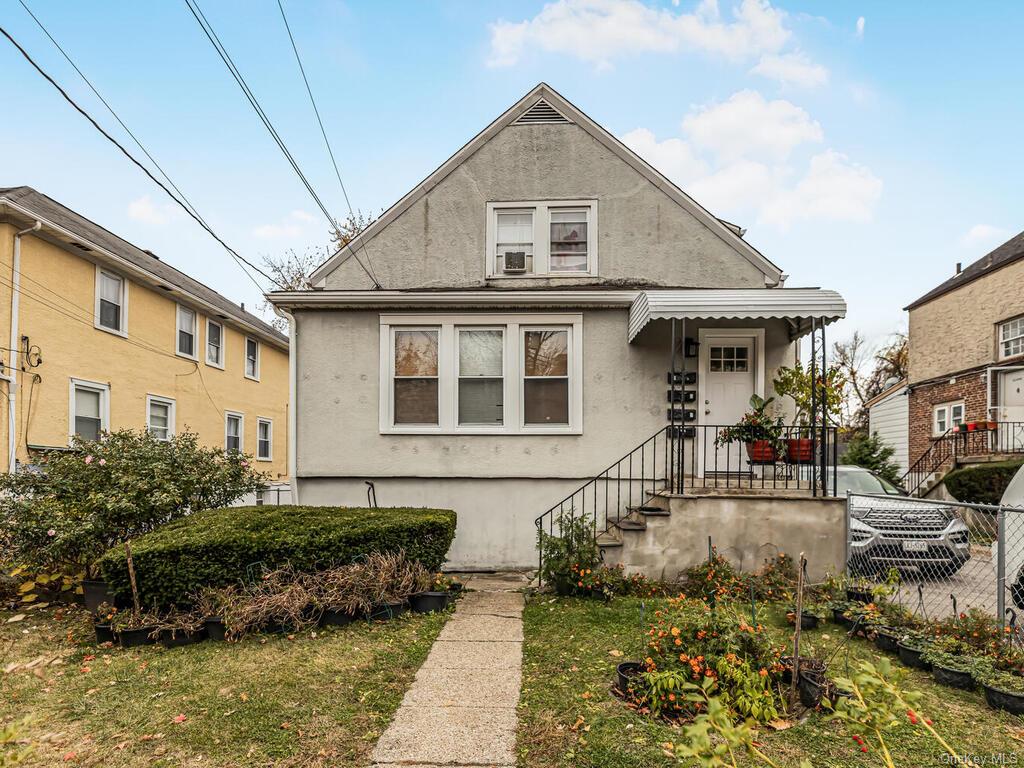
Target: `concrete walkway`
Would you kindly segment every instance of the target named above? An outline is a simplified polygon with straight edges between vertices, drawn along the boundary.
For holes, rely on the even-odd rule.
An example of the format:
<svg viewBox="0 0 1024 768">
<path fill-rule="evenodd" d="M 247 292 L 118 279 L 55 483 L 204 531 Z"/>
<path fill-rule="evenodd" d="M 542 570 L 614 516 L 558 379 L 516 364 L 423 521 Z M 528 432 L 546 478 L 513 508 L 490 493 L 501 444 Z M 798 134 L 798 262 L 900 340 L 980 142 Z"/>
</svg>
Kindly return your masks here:
<svg viewBox="0 0 1024 768">
<path fill-rule="evenodd" d="M 523 594 L 513 591 L 525 586 L 526 580 L 515 574 L 469 576 L 463 579 L 469 590 L 459 602 L 455 612 L 441 632 L 390 725 L 376 745 L 371 757 L 374 765 L 383 768 L 428 768 L 461 766 L 507 768 L 515 767 L 516 715 L 521 683 Z"/>
</svg>

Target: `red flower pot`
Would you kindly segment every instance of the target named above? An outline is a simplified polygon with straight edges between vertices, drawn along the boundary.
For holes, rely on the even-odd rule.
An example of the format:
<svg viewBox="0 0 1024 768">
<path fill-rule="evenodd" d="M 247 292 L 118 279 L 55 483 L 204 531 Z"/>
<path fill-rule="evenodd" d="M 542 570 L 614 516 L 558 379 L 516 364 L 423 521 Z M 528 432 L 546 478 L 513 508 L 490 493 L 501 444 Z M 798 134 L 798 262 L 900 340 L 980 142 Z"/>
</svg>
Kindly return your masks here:
<svg viewBox="0 0 1024 768">
<path fill-rule="evenodd" d="M 790 463 L 810 463 L 814 460 L 813 442 L 811 438 L 787 439 L 786 459 Z"/>
<path fill-rule="evenodd" d="M 968 432 L 972 432 L 977 431 L 978 427 L 978 422 L 968 422 L 966 426 Z"/>
<path fill-rule="evenodd" d="M 774 463 L 777 457 L 775 448 L 769 440 L 755 440 L 746 444 L 746 451 L 751 462 L 756 463 Z"/>
</svg>

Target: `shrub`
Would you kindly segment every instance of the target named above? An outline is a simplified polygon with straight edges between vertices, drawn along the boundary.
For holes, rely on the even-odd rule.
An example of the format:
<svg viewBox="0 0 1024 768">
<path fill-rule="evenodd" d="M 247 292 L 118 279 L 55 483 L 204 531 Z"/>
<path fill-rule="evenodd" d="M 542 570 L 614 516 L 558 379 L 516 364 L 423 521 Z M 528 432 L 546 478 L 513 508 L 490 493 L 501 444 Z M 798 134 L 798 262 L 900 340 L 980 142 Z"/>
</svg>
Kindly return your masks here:
<svg viewBox="0 0 1024 768">
<path fill-rule="evenodd" d="M 1013 460 L 965 467 L 950 472 L 944 479 L 945 487 L 957 501 L 998 505 L 1007 486 L 1024 462 L 1020 460 Z"/>
<path fill-rule="evenodd" d="M 863 467 L 876 473 L 894 485 L 899 485 L 901 477 L 899 465 L 892 458 L 894 454 L 894 449 L 883 442 L 877 433 L 869 436 L 860 433 L 850 441 L 846 450 L 840 458 L 840 463 Z"/>
<path fill-rule="evenodd" d="M 219 587 L 257 579 L 263 571 L 290 565 L 298 571 L 313 572 L 352 562 L 372 552 L 396 552 L 400 550 L 432 571 L 439 569 L 453 540 L 456 522 L 455 512 L 447 510 L 387 508 L 355 508 L 268 505 L 206 510 L 171 523 L 131 542 L 141 602 L 146 606 L 186 605 L 203 587 Z M 109 551 L 98 563 L 102 573 L 116 595 L 128 594 L 130 588 L 125 554 L 119 547 Z"/>
<path fill-rule="evenodd" d="M 589 594 L 593 591 L 581 583 L 580 575 L 588 575 L 598 568 L 600 563 L 600 553 L 594 535 L 593 518 L 584 515 L 576 516 L 571 511 L 559 513 L 555 521 L 560 532 L 557 537 L 540 530 L 538 534 L 538 546 L 541 552 L 542 566 L 540 575 L 545 584 L 552 585 L 557 593 L 565 595 L 578 593 Z"/>
</svg>

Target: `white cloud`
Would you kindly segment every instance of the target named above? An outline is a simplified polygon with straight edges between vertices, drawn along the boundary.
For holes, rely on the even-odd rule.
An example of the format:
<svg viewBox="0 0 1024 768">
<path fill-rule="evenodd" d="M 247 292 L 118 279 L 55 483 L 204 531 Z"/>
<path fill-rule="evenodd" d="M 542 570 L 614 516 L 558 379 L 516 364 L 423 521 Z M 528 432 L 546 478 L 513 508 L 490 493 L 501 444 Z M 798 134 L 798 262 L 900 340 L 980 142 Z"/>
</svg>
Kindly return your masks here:
<svg viewBox="0 0 1024 768">
<path fill-rule="evenodd" d="M 253 236 L 259 239 L 275 239 L 300 237 L 305 231 L 306 226 L 314 221 L 315 217 L 307 212 L 300 210 L 294 210 L 278 223 L 268 223 L 257 226 L 252 231 Z"/>
<path fill-rule="evenodd" d="M 768 101 L 757 91 L 744 90 L 734 94 L 725 102 L 705 107 L 687 116 L 683 121 L 683 130 L 697 146 L 710 150 L 725 160 L 746 157 L 784 158 L 798 145 L 810 142 L 817 143 L 823 140 L 822 128 L 806 111 L 786 100 Z"/>
<path fill-rule="evenodd" d="M 175 207 L 172 203 L 156 204 L 147 194 L 130 202 L 128 206 L 128 216 L 132 219 L 153 225 L 162 225 L 167 223 L 176 211 Z"/>
<path fill-rule="evenodd" d="M 666 176 L 680 182 L 702 177 L 709 173 L 706 164 L 695 156 L 692 146 L 680 138 L 670 138 L 659 142 L 653 132 L 645 128 L 638 128 L 620 137 L 623 143 L 649 162 Z"/>
<path fill-rule="evenodd" d="M 863 38 L 865 27 L 866 20 L 864 16 L 859 16 L 856 22 L 856 36 L 859 38 Z"/>
<path fill-rule="evenodd" d="M 545 5 L 534 18 L 519 22 L 499 21 L 490 25 L 491 46 L 488 64 L 497 67 L 514 65 L 530 50 L 568 54 L 603 68 L 610 67 L 614 58 L 648 52 L 669 53 L 689 50 L 721 55 L 736 61 L 782 50 L 791 35 L 784 23 L 785 13 L 772 7 L 768 0 L 742 0 L 730 19 L 722 20 L 716 0 L 702 0 L 693 13 L 679 13 L 649 6 L 639 0 L 555 0 Z"/>
<path fill-rule="evenodd" d="M 801 52 L 794 52 L 781 54 L 765 54 L 749 72 L 778 81 L 784 85 L 793 85 L 803 87 L 815 87 L 827 84 L 829 77 L 829 71 L 823 66 L 815 63 Z"/>
<path fill-rule="evenodd" d="M 963 247 L 975 250 L 983 249 L 987 251 L 1004 242 L 1009 238 L 1011 233 L 1007 229 L 987 224 L 975 224 L 961 238 L 960 243 Z"/>
</svg>

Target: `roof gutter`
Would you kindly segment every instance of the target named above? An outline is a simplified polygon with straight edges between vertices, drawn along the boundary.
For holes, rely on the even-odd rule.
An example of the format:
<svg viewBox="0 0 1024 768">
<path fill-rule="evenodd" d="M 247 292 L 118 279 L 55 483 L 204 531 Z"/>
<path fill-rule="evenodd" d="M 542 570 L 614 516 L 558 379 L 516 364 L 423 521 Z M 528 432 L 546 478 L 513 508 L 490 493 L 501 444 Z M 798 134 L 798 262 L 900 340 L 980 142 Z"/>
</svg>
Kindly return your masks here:
<svg viewBox="0 0 1024 768">
<path fill-rule="evenodd" d="M 296 309 L 417 307 L 561 307 L 628 308 L 641 292 L 637 290 L 596 291 L 589 290 L 525 291 L 476 291 L 412 292 L 388 290 L 358 291 L 329 290 L 269 292 L 265 296 L 275 308 Z"/>
<path fill-rule="evenodd" d="M 10 328 L 10 337 L 7 372 L 3 378 L 8 382 L 8 472 L 13 474 L 17 469 L 16 447 L 17 443 L 16 424 L 16 401 L 18 390 L 19 353 L 14 350 L 19 350 L 20 282 L 21 241 L 23 235 L 40 231 L 43 223 L 37 218 L 31 226 L 16 232 L 14 236 L 11 280 L 12 284 Z"/>
</svg>

